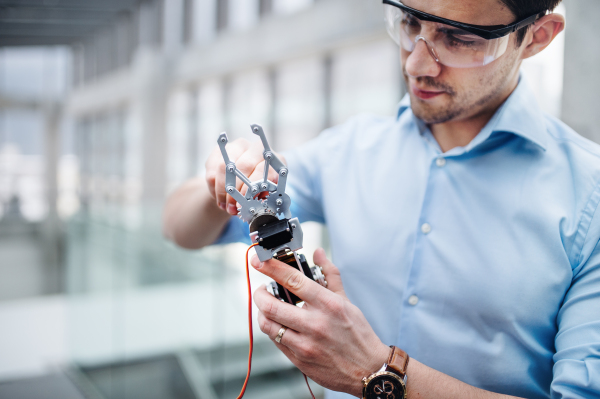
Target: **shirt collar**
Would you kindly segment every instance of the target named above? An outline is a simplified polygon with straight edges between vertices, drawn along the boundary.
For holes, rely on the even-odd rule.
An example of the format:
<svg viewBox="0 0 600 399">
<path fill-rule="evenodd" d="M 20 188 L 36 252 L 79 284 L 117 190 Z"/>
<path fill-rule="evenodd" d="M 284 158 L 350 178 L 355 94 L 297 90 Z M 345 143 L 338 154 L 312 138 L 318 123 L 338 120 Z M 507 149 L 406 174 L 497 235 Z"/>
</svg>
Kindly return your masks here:
<svg viewBox="0 0 600 399">
<path fill-rule="evenodd" d="M 535 144 L 543 150 L 546 150 L 548 140 L 544 116 L 531 89 L 524 78 L 521 75 L 518 85 L 508 98 L 498 109 L 490 120 L 479 133 L 463 150 L 467 152 L 485 142 L 495 133 L 510 133 L 523 138 Z M 407 93 L 400 102 L 398 106 L 397 119 L 405 111 L 410 108 L 410 98 Z M 420 126 L 425 126 L 418 118 L 415 118 Z M 418 129 L 423 133 L 424 129 Z"/>
</svg>

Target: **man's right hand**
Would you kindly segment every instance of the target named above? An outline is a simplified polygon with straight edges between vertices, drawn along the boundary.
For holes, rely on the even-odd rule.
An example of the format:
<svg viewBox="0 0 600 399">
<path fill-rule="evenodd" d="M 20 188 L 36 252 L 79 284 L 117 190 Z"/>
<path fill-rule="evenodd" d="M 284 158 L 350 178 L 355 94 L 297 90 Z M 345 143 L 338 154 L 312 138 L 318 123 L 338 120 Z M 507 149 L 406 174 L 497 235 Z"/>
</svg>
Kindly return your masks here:
<svg viewBox="0 0 600 399">
<path fill-rule="evenodd" d="M 260 142 L 252 143 L 245 139 L 241 138 L 227 144 L 227 151 L 231 161 L 235 162 L 237 169 L 249 178 L 251 182 L 262 180 L 264 175 L 264 160 L 263 156 L 264 148 Z M 218 146 L 215 146 L 207 160 L 205 165 L 206 169 L 206 182 L 211 196 L 216 202 L 217 206 L 232 215 L 237 215 L 237 210 L 236 202 L 231 196 L 227 194 L 225 189 L 226 173 L 225 164 L 222 155 Z M 269 168 L 268 179 L 276 184 L 278 180 L 278 175 L 273 168 Z M 236 188 L 245 196 L 247 188 L 240 179 L 236 179 Z M 286 161 L 282 156 L 277 154 L 281 161 L 286 163 Z"/>
</svg>

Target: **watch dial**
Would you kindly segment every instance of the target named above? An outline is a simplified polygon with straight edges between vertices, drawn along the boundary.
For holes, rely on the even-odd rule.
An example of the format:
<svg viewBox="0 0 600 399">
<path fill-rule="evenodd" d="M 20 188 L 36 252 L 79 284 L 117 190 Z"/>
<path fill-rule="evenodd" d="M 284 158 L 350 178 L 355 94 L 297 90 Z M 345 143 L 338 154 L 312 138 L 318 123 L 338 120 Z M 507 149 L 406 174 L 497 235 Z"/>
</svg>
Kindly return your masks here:
<svg viewBox="0 0 600 399">
<path fill-rule="evenodd" d="M 370 381 L 366 389 L 366 399 L 404 399 L 404 390 L 402 385 L 396 380 L 391 377 L 384 375 L 380 375 Z"/>
</svg>

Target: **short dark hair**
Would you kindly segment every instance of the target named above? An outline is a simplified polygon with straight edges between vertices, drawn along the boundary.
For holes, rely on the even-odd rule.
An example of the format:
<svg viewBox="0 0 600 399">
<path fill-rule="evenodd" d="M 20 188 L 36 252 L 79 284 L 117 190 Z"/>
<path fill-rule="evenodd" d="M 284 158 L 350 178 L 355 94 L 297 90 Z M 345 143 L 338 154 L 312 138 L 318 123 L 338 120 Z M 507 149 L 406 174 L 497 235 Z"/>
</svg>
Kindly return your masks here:
<svg viewBox="0 0 600 399">
<path fill-rule="evenodd" d="M 543 11 L 553 11 L 562 0 L 500 0 L 515 16 L 517 21 L 519 20 L 535 14 L 541 13 Z M 517 46 L 521 45 L 524 39 L 526 33 L 530 26 L 530 25 L 517 31 L 516 40 Z"/>
</svg>

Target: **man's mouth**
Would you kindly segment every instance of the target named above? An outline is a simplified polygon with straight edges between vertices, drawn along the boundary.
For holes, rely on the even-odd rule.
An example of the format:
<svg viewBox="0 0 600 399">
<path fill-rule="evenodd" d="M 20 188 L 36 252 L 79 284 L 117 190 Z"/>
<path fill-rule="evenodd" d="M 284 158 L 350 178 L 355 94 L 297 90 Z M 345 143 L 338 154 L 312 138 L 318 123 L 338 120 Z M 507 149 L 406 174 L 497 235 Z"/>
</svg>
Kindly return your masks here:
<svg viewBox="0 0 600 399">
<path fill-rule="evenodd" d="M 419 98 L 424 100 L 433 98 L 442 94 L 446 92 L 444 91 L 425 90 L 419 89 L 413 85 L 411 85 L 411 90 L 415 96 Z"/>
</svg>

